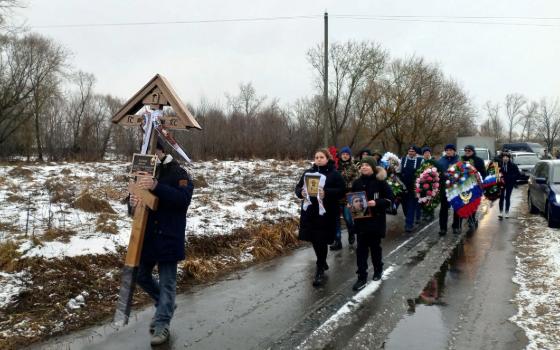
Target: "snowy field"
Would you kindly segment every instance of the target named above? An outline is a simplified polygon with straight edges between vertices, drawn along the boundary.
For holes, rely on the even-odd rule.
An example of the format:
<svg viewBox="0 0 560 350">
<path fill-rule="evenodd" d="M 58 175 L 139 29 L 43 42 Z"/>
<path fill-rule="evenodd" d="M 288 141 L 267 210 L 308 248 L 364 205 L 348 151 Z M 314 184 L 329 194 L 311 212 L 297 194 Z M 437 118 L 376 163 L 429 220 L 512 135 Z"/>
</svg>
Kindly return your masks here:
<svg viewBox="0 0 560 350">
<path fill-rule="evenodd" d="M 0 328 L 5 320 L 4 310 L 16 304 L 21 293 L 37 290 L 44 287 L 35 284 L 28 269 L 20 263 L 30 259 L 63 260 L 68 257 L 106 256 L 121 253 L 128 245 L 131 227 L 131 219 L 127 214 L 126 203 L 127 169 L 130 164 L 123 162 L 103 162 L 99 163 L 67 163 L 39 165 L 28 164 L 0 166 L 0 277 Z M 260 223 L 274 223 L 284 218 L 295 218 L 299 213 L 298 201 L 293 192 L 294 187 L 304 169 L 309 166 L 309 162 L 278 161 L 274 160 L 236 161 L 219 161 L 196 162 L 189 170 L 195 181 L 195 191 L 187 217 L 187 239 L 204 236 L 228 235 L 237 229 Z M 248 262 L 253 259 L 250 251 L 243 251 L 238 258 Z M 0 337 L 9 335 L 0 329 Z M 107 271 L 108 276 L 116 271 Z"/>
<path fill-rule="evenodd" d="M 520 287 L 514 301 L 518 307 L 518 314 L 510 319 L 524 330 L 529 340 L 528 349 L 560 349 L 560 229 L 547 227 L 546 219 L 540 215 L 532 215 L 527 213 L 524 218 L 520 218 L 523 230 L 514 243 L 517 251 L 517 262 L 516 271 L 513 281 Z"/>
</svg>

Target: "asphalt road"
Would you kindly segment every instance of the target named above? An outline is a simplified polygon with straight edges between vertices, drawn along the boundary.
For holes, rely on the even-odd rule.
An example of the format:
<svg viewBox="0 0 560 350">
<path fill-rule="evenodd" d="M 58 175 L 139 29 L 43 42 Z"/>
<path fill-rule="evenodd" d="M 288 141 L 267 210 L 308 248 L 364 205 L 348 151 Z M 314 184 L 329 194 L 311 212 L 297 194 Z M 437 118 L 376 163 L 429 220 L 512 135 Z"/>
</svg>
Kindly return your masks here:
<svg viewBox="0 0 560 350">
<path fill-rule="evenodd" d="M 387 238 L 383 242 L 385 268 L 390 268 L 382 283 L 368 285 L 369 293 L 357 295 L 350 289 L 355 279 L 355 252 L 345 244 L 344 250 L 329 253 L 328 280 L 322 288 L 312 288 L 311 283 L 315 270 L 313 250 L 306 246 L 287 255 L 233 274 L 212 284 L 193 287 L 191 291 L 177 297 L 178 308 L 171 326 L 171 341 L 158 349 L 227 349 L 366 348 L 411 349 L 404 340 L 409 339 L 425 342 L 426 348 L 489 349 L 522 349 L 526 341 L 519 329 L 506 320 L 516 312 L 509 301 L 514 296 L 514 287 L 511 281 L 515 260 L 510 241 L 516 233 L 515 219 L 499 223 L 495 217 L 497 208 L 486 207 L 482 209 L 479 229 L 472 234 L 438 236 L 438 222 L 433 222 L 409 234 L 403 233 L 403 216 L 389 217 Z M 53 349 L 150 349 L 148 323 L 154 311 L 151 307 L 133 314 L 129 325 L 118 330 L 107 324 L 51 340 L 32 348 Z M 415 305 L 415 312 L 411 311 L 411 300 L 415 300 L 442 265 L 447 265 L 442 305 L 431 306 Z M 426 337 L 426 325 L 431 325 L 432 336 Z"/>
</svg>

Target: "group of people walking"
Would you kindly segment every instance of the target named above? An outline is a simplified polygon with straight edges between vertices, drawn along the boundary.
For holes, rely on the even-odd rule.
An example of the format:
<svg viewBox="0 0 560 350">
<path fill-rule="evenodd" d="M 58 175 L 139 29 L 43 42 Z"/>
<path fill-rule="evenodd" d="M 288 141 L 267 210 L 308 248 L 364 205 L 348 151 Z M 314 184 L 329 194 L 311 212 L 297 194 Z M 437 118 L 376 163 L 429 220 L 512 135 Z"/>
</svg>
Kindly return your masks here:
<svg viewBox="0 0 560 350">
<path fill-rule="evenodd" d="M 428 167 L 439 173 L 439 183 L 434 186 L 440 189 L 437 195 L 440 203 L 439 222 L 439 235 L 447 235 L 450 204 L 446 188 L 449 184 L 449 167 L 460 162 L 468 163 L 477 170 L 481 188 L 489 168 L 495 173 L 500 187 L 499 217 L 503 219 L 505 203 L 505 218 L 509 217 L 510 202 L 511 194 L 519 176 L 519 171 L 516 165 L 512 162 L 510 153 L 506 151 L 502 152 L 499 159 L 487 167 L 482 159 L 476 155 L 475 147 L 471 145 L 464 147 L 464 156 L 458 157 L 456 145 L 449 144 L 444 147 L 444 154 L 438 159 L 432 158 L 432 151 L 430 147 L 419 148 L 413 145 L 407 149 L 407 153 L 400 161 L 396 176 L 398 180 L 404 187 L 404 191 L 396 198 L 387 180 L 388 174 L 381 154 L 365 149 L 359 152 L 356 162 L 352 158 L 352 153 L 349 147 L 342 147 L 337 154 L 321 148 L 315 152 L 313 165 L 302 174 L 295 188 L 295 192 L 298 198 L 302 199 L 299 234 L 300 240 L 308 241 L 312 243 L 317 258 L 313 286 L 321 286 L 325 279 L 325 273 L 328 269 L 327 258 L 328 250 L 338 250 L 342 248 L 341 213 L 348 232 L 348 242 L 351 247 L 356 240 L 357 281 L 352 288 L 357 291 L 361 289 L 367 284 L 368 258 L 371 257 L 374 281 L 381 279 L 383 271 L 381 240 L 386 236 L 386 215 L 397 213 L 391 210 L 397 202 L 401 203 L 405 218 L 404 231 L 411 234 L 423 219 L 428 222 L 434 219 L 433 211 L 423 212 L 419 203 L 417 183 L 420 172 Z M 369 214 L 354 220 L 351 214 L 351 203 L 347 203 L 346 193 L 365 192 Z M 454 234 L 460 234 L 463 220 L 454 209 L 451 227 Z M 319 180 L 319 188 L 316 194 L 309 193 L 305 179 L 312 176 Z M 470 230 L 475 230 L 478 225 L 476 210 L 466 218 Z"/>
</svg>

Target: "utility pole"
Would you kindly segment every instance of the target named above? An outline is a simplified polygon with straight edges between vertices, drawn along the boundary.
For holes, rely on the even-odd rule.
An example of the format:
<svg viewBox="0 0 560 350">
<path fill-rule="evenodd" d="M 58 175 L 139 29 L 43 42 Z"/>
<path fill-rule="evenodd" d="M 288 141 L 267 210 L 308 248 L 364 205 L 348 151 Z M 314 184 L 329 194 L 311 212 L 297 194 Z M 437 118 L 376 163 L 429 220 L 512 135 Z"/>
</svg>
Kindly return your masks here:
<svg viewBox="0 0 560 350">
<path fill-rule="evenodd" d="M 324 16 L 324 76 L 323 107 L 323 112 L 324 116 L 323 127 L 323 143 L 325 147 L 329 146 L 328 142 L 329 128 L 329 112 L 328 89 L 328 12 L 325 11 Z"/>
</svg>

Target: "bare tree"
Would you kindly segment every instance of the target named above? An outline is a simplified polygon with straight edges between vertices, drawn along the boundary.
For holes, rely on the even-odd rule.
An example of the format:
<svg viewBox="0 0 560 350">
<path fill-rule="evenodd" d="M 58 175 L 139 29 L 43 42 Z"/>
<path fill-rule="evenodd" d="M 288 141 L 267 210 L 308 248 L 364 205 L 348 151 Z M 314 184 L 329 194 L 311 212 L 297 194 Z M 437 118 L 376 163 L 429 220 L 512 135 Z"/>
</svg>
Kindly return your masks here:
<svg viewBox="0 0 560 350">
<path fill-rule="evenodd" d="M 522 111 L 520 120 L 522 125 L 521 140 L 523 141 L 527 140 L 528 141 L 533 138 L 533 134 L 535 130 L 536 124 L 535 120 L 538 109 L 538 103 L 534 101 L 529 102 L 531 103 L 526 103 L 523 111 Z"/>
<path fill-rule="evenodd" d="M 93 87 L 95 82 L 95 78 L 92 74 L 81 71 L 74 73 L 72 80 L 77 86 L 77 91 L 69 93 L 69 102 L 66 107 L 66 111 L 68 122 L 72 127 L 72 143 L 71 152 L 77 155 L 80 151 L 80 135 L 83 131 L 83 123 L 87 115 L 88 106 L 92 101 L 94 94 Z"/>
<path fill-rule="evenodd" d="M 538 121 L 538 135 L 544 140 L 546 147 L 549 152 L 552 152 L 555 141 L 560 135 L 560 107 L 558 99 L 550 101 L 543 97 L 539 106 Z"/>
<path fill-rule="evenodd" d="M 359 42 L 350 41 L 343 43 L 333 43 L 329 49 L 329 71 L 333 71 L 333 78 L 329 84 L 329 104 L 328 109 L 331 144 L 339 145 L 339 136 L 351 125 L 363 125 L 373 106 L 372 101 L 366 97 L 372 93 L 373 87 L 383 72 L 387 58 L 387 53 L 381 49 L 380 45 L 372 42 Z M 318 96 L 323 89 L 322 84 L 324 73 L 323 46 L 319 45 L 308 52 L 308 58 L 316 73 Z M 355 141 L 356 135 L 348 137 L 351 144 Z"/>
<path fill-rule="evenodd" d="M 522 113 L 522 107 L 526 104 L 526 100 L 524 96 L 520 94 L 507 94 L 505 104 L 506 110 L 506 114 L 508 133 L 508 142 L 512 142 L 514 129 L 520 118 Z"/>
<path fill-rule="evenodd" d="M 0 31 L 5 30 L 12 31 L 13 27 L 8 24 L 8 19 L 12 14 L 14 8 L 19 8 L 23 7 L 23 3 L 19 0 L 0 0 Z"/>
<path fill-rule="evenodd" d="M 503 123 L 500 117 L 500 104 L 495 102 L 495 104 L 488 100 L 483 107 L 483 110 L 486 112 L 488 120 L 481 126 L 481 135 L 494 137 L 497 143 L 501 142 L 503 135 Z"/>
<path fill-rule="evenodd" d="M 235 96 L 226 95 L 227 100 L 232 112 L 244 114 L 246 116 L 254 116 L 261 109 L 263 104 L 266 99 L 266 96 L 258 96 L 254 87 L 251 82 L 246 83 L 241 83 L 239 86 L 239 94 Z"/>
</svg>

